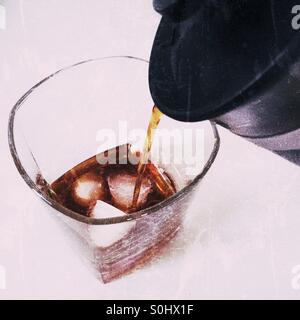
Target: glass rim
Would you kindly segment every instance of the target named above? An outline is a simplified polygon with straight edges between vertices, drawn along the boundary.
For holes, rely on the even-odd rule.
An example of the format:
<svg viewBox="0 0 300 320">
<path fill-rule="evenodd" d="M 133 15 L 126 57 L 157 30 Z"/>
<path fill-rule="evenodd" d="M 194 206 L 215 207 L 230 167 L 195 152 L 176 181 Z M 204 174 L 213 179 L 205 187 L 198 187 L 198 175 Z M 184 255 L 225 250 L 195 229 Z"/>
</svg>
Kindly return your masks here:
<svg viewBox="0 0 300 320">
<path fill-rule="evenodd" d="M 12 109 L 10 113 L 8 125 L 8 140 L 10 152 L 16 167 L 19 173 L 28 186 L 45 202 L 57 211 L 70 218 L 83 223 L 91 225 L 104 225 L 120 223 L 132 221 L 151 214 L 162 208 L 169 206 L 180 199 L 191 191 L 208 172 L 216 158 L 220 148 L 220 136 L 215 122 L 211 121 L 210 122 L 214 138 L 214 145 L 209 157 L 202 170 L 187 186 L 170 197 L 151 207 L 138 211 L 134 213 L 122 216 L 110 218 L 98 218 L 87 217 L 65 207 L 51 197 L 40 189 L 27 173 L 20 160 L 15 143 L 14 132 L 15 117 L 19 109 L 28 97 L 43 84 L 60 73 L 87 63 L 116 58 L 132 59 L 138 61 L 149 63 L 147 60 L 131 56 L 106 56 L 108 57 L 97 58 L 84 60 L 66 67 L 62 68 L 43 79 L 26 92 L 17 102 Z"/>
</svg>

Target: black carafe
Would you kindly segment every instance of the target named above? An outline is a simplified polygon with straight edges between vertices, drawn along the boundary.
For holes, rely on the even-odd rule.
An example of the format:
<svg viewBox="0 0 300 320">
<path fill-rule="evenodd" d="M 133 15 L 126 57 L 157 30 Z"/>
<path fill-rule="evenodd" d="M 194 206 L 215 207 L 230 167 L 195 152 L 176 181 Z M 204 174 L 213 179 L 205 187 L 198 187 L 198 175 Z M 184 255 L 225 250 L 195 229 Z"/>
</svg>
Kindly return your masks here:
<svg viewBox="0 0 300 320">
<path fill-rule="evenodd" d="M 154 7 L 163 16 L 156 35 L 152 51 L 149 69 L 149 85 L 154 102 L 164 114 L 181 121 L 193 122 L 210 119 L 227 128 L 234 133 L 278 154 L 299 165 L 300 165 L 300 32 L 293 28 L 292 21 L 296 13 L 291 11 L 297 2 L 289 0 L 154 0 Z"/>
</svg>

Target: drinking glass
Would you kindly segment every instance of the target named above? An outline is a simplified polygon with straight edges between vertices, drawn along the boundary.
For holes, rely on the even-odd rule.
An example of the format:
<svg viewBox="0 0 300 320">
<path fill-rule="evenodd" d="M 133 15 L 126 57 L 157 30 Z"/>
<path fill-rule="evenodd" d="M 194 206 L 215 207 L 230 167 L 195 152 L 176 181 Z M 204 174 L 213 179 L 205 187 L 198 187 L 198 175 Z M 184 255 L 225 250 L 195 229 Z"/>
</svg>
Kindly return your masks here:
<svg viewBox="0 0 300 320">
<path fill-rule="evenodd" d="M 9 145 L 14 162 L 20 174 L 27 184 L 47 205 L 51 214 L 55 214 L 71 232 L 77 236 L 78 249 L 92 266 L 97 277 L 106 283 L 119 278 L 145 265 L 155 257 L 161 254 L 183 226 L 183 220 L 188 213 L 192 198 L 216 158 L 220 144 L 219 135 L 215 124 L 211 122 L 193 123 L 182 123 L 163 116 L 154 142 L 151 160 L 159 166 L 164 167 L 176 185 L 176 193 L 160 203 L 146 209 L 130 214 L 115 215 L 117 209 L 109 205 L 103 206 L 102 218 L 84 216 L 63 206 L 51 193 L 51 184 L 66 172 L 81 162 L 105 151 L 129 144 L 135 151 L 141 148 L 141 137 L 145 138 L 145 134 L 153 105 L 148 84 L 148 62 L 142 59 L 133 57 L 117 56 L 84 61 L 58 71 L 42 80 L 21 97 L 12 110 L 9 121 Z M 158 143 L 163 140 L 164 144 Z"/>
</svg>

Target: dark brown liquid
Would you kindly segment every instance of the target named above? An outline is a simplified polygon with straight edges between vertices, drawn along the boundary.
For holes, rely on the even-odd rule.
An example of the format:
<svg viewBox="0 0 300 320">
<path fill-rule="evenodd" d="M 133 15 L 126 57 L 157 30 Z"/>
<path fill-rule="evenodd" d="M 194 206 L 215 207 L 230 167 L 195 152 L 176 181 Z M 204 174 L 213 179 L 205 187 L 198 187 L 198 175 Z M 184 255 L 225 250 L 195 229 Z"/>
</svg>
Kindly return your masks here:
<svg viewBox="0 0 300 320">
<path fill-rule="evenodd" d="M 74 211 L 86 216 L 91 216 L 94 207 L 99 199 L 100 200 L 112 205 L 126 213 L 130 213 L 150 207 L 162 201 L 176 192 L 173 182 L 167 172 L 161 173 L 158 167 L 148 160 L 141 170 L 139 165 L 130 164 L 129 159 L 133 159 L 129 144 L 115 149 L 116 156 L 116 164 L 112 164 L 108 163 L 104 164 L 97 162 L 98 156 L 95 156 L 74 167 L 50 185 L 53 192 L 52 192 L 58 201 L 64 206 Z M 133 207 L 132 202 L 133 196 L 136 191 L 139 195 Z M 165 184 L 169 185 L 166 193 Z M 106 155 L 108 151 L 101 154 Z"/>
<path fill-rule="evenodd" d="M 164 175 L 160 174 L 157 170 L 155 171 L 153 166 L 149 160 L 152 146 L 156 130 L 158 126 L 163 115 L 158 108 L 154 105 L 152 112 L 151 118 L 148 127 L 143 151 L 137 170 L 137 174 L 138 174 L 135 186 L 132 203 L 131 210 L 135 211 L 137 207 L 142 185 L 144 179 L 144 175 L 147 168 L 152 167 L 153 175 L 155 178 L 156 184 L 160 192 L 166 199 L 174 193 L 174 189 L 172 184 L 171 184 L 169 179 L 167 179 Z"/>
</svg>

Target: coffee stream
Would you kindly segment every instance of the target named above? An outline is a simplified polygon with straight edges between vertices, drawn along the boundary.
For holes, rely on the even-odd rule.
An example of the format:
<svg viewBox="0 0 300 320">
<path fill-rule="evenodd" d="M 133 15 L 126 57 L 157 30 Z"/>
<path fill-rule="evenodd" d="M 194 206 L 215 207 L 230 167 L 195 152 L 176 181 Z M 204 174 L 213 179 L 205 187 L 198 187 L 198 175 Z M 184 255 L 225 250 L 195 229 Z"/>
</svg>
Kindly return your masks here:
<svg viewBox="0 0 300 320">
<path fill-rule="evenodd" d="M 147 165 L 151 167 L 149 159 L 150 158 L 151 150 L 156 130 L 158 126 L 163 115 L 161 111 L 154 105 L 152 112 L 151 118 L 148 126 L 147 133 L 144 145 L 144 147 L 138 167 L 137 172 L 138 174 L 135 186 L 132 203 L 131 209 L 132 213 L 136 209 L 144 176 L 147 166 Z M 160 191 L 164 196 L 166 198 L 174 194 L 174 189 L 171 183 L 166 179 L 164 175 L 159 173 L 159 171 L 156 171 L 156 184 Z"/>
</svg>

